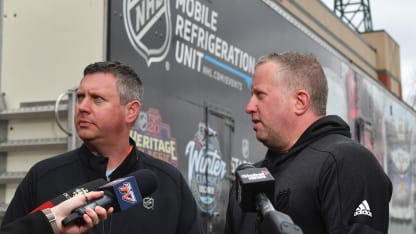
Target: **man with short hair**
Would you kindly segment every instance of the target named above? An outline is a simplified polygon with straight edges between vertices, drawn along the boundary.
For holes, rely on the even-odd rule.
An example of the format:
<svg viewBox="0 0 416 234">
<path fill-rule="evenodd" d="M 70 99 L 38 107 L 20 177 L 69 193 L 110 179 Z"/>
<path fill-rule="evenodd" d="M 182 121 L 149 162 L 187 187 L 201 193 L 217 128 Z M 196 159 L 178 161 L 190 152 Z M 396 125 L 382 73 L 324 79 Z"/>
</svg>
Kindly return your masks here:
<svg viewBox="0 0 416 234">
<path fill-rule="evenodd" d="M 83 141 L 83 145 L 77 149 L 42 161 L 33 166 L 18 187 L 14 197 L 4 217 L 3 225 L 25 215 L 42 203 L 78 185 L 100 178 L 104 178 L 110 181 L 126 176 L 130 173 L 142 169 L 150 169 L 156 174 L 158 181 L 158 189 L 146 199 L 146 202 L 122 212 L 113 214 L 105 221 L 91 229 L 88 233 L 112 234 L 151 233 L 159 234 L 164 233 L 188 234 L 202 233 L 202 228 L 199 212 L 189 187 L 180 172 L 173 166 L 165 162 L 154 158 L 138 150 L 134 141 L 128 136 L 139 114 L 143 95 L 143 87 L 142 82 L 134 70 L 128 66 L 119 62 L 97 62 L 87 66 L 84 71 L 84 76 L 77 91 L 77 100 L 75 118 L 75 124 L 78 135 Z"/>
<path fill-rule="evenodd" d="M 392 191 L 392 184 L 372 153 L 364 147 L 352 140 L 349 127 L 340 117 L 333 115 L 326 116 L 326 107 L 328 91 L 326 78 L 320 63 L 312 56 L 307 54 L 293 53 L 278 54 L 272 53 L 259 59 L 255 67 L 251 91 L 251 97 L 246 107 L 246 112 L 250 114 L 257 139 L 269 148 L 264 160 L 257 164 L 258 167 L 267 167 L 275 179 L 275 195 L 271 200 L 276 210 L 286 213 L 305 233 L 317 234 L 330 233 L 387 233 L 389 220 L 389 203 Z M 256 233 L 256 212 L 243 212 L 235 200 L 235 185 L 230 193 L 225 233 Z"/>
</svg>

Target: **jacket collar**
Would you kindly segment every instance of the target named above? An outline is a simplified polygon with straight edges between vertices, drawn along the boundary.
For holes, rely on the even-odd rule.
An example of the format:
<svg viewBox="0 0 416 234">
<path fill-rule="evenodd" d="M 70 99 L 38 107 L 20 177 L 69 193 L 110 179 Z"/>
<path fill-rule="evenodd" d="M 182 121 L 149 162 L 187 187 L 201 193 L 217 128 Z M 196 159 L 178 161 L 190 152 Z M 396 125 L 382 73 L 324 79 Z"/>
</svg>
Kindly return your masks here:
<svg viewBox="0 0 416 234">
<path fill-rule="evenodd" d="M 305 148 L 314 142 L 328 135 L 334 134 L 343 135 L 347 137 L 351 137 L 350 133 L 350 129 L 347 123 L 339 117 L 335 115 L 329 115 L 319 119 L 309 126 L 297 141 L 288 152 L 283 153 L 279 153 L 268 150 L 265 159 L 261 164 L 261 166 L 265 166 L 271 171 L 278 171 L 278 168 L 287 162 L 292 160 Z"/>
<path fill-rule="evenodd" d="M 107 164 L 109 159 L 101 155 L 95 155 L 89 150 L 84 143 L 79 149 L 78 156 L 81 162 L 88 170 L 88 177 L 91 179 L 96 178 L 100 178 L 107 179 L 106 172 Z M 124 160 L 113 172 L 108 179 L 109 181 L 125 176 L 136 169 L 136 165 L 139 161 L 139 153 L 136 147 L 136 144 L 133 139 L 129 138 L 129 144 L 134 147 L 129 154 Z"/>
</svg>

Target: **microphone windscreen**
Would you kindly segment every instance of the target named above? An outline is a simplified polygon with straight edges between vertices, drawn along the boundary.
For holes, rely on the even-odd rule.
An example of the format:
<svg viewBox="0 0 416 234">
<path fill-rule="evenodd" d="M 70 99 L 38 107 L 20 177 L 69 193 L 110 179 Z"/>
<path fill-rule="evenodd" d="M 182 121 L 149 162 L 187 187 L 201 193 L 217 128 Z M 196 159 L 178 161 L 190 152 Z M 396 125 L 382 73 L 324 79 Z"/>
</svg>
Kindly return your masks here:
<svg viewBox="0 0 416 234">
<path fill-rule="evenodd" d="M 236 170 L 236 188 L 237 190 L 236 195 L 236 199 L 240 206 L 243 211 L 248 212 L 256 212 L 256 195 L 260 193 L 264 193 L 268 197 L 272 199 L 274 198 L 274 177 L 270 173 L 267 168 L 257 168 L 253 166 L 243 167 L 239 170 Z"/>
<path fill-rule="evenodd" d="M 83 206 L 76 209 L 61 222 L 65 226 L 75 222 L 83 223 L 82 217 L 85 213 L 87 208 L 94 209 L 97 205 L 106 208 L 113 206 L 115 212 L 123 211 L 135 206 L 143 201 L 143 197 L 148 196 L 156 190 L 158 186 L 158 181 L 156 176 L 150 169 L 142 169 L 129 174 L 127 177 L 117 179 L 99 187 L 98 190 L 104 191 L 104 196 L 96 200 L 90 202 Z"/>
<path fill-rule="evenodd" d="M 157 189 L 158 185 L 158 181 L 156 175 L 151 170 L 147 169 L 141 169 L 130 174 L 130 176 L 134 176 L 136 178 L 138 187 L 139 187 L 142 197 L 145 197 L 153 193 Z"/>
</svg>

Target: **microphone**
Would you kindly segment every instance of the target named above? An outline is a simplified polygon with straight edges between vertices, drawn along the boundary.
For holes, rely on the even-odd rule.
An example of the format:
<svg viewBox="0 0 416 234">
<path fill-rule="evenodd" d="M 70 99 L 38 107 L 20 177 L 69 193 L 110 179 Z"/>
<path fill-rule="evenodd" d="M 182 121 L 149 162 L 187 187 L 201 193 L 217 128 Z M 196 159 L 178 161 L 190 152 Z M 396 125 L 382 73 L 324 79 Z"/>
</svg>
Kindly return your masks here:
<svg viewBox="0 0 416 234">
<path fill-rule="evenodd" d="M 93 209 L 97 206 L 100 206 L 106 209 L 112 206 L 114 207 L 114 212 L 123 211 L 139 204 L 142 202 L 142 198 L 148 196 L 156 190 L 158 186 L 156 175 L 150 170 L 144 169 L 134 172 L 130 176 L 112 181 L 98 188 L 98 191 L 104 191 L 104 196 L 72 211 L 70 215 L 65 218 L 62 222 L 63 226 L 67 226 L 72 223 L 82 224 L 84 221 L 82 217 L 86 212 L 87 207 Z"/>
<path fill-rule="evenodd" d="M 256 195 L 261 192 L 273 200 L 274 194 L 274 178 L 266 168 L 255 168 L 252 164 L 246 163 L 242 163 L 236 170 L 236 198 L 241 208 L 245 212 L 256 212 Z"/>
<path fill-rule="evenodd" d="M 265 234 L 269 233 L 284 234 L 303 234 L 302 230 L 296 225 L 288 215 L 276 210 L 268 198 L 274 198 L 274 178 L 270 173 L 267 168 L 257 168 L 250 164 L 242 164 L 237 168 L 236 172 L 237 200 L 239 203 L 242 210 L 246 212 L 258 212 L 259 218 L 256 225 L 260 232 Z"/>
<path fill-rule="evenodd" d="M 257 208 L 261 216 L 261 222 L 259 227 L 260 229 L 260 233 L 266 233 L 289 234 L 301 234 L 303 233 L 300 227 L 296 225 L 288 215 L 282 212 L 276 211 L 270 201 L 264 193 L 259 193 L 256 197 Z"/>
<path fill-rule="evenodd" d="M 102 178 L 101 179 L 97 179 L 89 182 L 82 185 L 77 186 L 65 192 L 54 198 L 43 203 L 29 213 L 34 213 L 41 210 L 48 208 L 51 208 L 68 199 L 80 193 L 85 192 L 93 191 L 97 189 L 99 187 L 109 182 Z"/>
</svg>

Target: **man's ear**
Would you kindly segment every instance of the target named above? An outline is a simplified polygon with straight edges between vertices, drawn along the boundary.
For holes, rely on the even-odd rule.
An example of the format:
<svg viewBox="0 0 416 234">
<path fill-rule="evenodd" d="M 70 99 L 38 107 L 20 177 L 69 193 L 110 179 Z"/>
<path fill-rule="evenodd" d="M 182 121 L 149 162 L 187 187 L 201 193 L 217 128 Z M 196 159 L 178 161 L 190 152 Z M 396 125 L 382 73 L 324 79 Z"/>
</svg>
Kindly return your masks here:
<svg viewBox="0 0 416 234">
<path fill-rule="evenodd" d="M 297 115 L 301 115 L 305 113 L 310 107 L 310 97 L 309 93 L 305 90 L 297 90 L 295 93 L 296 96 L 294 97 L 296 98 L 295 103 L 295 112 Z"/>
<path fill-rule="evenodd" d="M 126 122 L 130 123 L 134 123 L 134 122 L 139 114 L 141 106 L 141 103 L 137 100 L 133 100 L 126 104 Z"/>
</svg>

